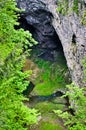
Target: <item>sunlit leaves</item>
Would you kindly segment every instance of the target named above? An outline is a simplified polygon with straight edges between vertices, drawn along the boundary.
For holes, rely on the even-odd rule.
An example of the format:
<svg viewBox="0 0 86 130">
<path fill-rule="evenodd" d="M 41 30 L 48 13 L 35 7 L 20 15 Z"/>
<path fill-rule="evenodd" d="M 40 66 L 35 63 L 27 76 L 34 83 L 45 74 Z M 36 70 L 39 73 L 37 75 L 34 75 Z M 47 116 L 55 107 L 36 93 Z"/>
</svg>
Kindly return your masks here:
<svg viewBox="0 0 86 130">
<path fill-rule="evenodd" d="M 64 123 L 67 127 L 68 125 L 68 130 L 86 130 L 85 123 L 86 125 L 86 96 L 84 94 L 84 88 L 79 88 L 79 87 L 74 85 L 74 83 L 71 84 L 67 86 L 68 90 L 69 91 L 67 91 L 65 96 L 68 96 L 70 100 L 70 104 L 69 108 L 71 108 L 75 110 L 75 115 L 71 115 L 70 113 L 66 112 L 58 111 L 60 110 L 58 110 L 53 111 L 58 114 L 58 116 L 62 117 L 61 118 L 65 119 L 64 122 L 66 123 Z"/>
<path fill-rule="evenodd" d="M 15 0 L 0 0 L 0 116 L 1 114 L 0 121 L 0 130 L 26 130 L 26 127 L 29 126 L 29 125 L 37 122 L 36 118 L 37 116 L 38 115 L 36 110 L 35 109 L 31 110 L 31 109 L 26 107 L 23 103 L 23 100 L 27 100 L 27 99 L 23 97 L 22 93 L 28 85 L 30 81 L 26 81 L 26 78 L 30 76 L 32 72 L 31 71 L 23 72 L 22 73 L 22 69 L 26 55 L 28 55 L 29 51 L 27 50 L 29 46 L 36 45 L 37 43 L 32 37 L 32 35 L 27 30 L 26 33 L 23 29 L 15 30 L 15 25 L 16 25 L 20 24 L 17 22 L 18 17 L 17 13 L 20 12 L 21 12 L 17 7 L 16 9 L 16 4 Z"/>
</svg>

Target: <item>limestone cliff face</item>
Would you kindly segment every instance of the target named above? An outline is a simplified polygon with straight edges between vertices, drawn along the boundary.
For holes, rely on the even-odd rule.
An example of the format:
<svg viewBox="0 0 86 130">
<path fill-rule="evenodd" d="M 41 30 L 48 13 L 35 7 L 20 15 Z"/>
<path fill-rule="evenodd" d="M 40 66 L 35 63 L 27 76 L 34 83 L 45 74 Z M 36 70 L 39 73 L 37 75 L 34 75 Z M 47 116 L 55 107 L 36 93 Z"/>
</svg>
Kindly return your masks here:
<svg viewBox="0 0 86 130">
<path fill-rule="evenodd" d="M 72 77 L 72 81 L 76 83 L 76 85 L 82 86 L 80 85 L 84 84 L 82 83 L 83 77 L 83 73 L 82 60 L 86 54 L 86 27 L 81 25 L 79 17 L 77 17 L 77 15 L 73 13 L 69 15 L 65 16 L 62 17 L 62 16 L 58 14 L 56 10 L 57 6 L 55 2 L 55 0 L 48 0 L 46 3 L 51 13 L 52 11 L 53 17 L 53 23 L 52 21 L 53 26 L 58 34 L 62 44 L 64 51 L 64 52 L 67 62 L 68 67 L 70 71 Z"/>
<path fill-rule="evenodd" d="M 43 28 L 39 29 L 39 32 L 41 32 L 40 34 L 43 36 L 39 37 L 42 38 L 43 41 L 48 33 L 50 38 L 51 38 L 51 34 L 53 33 L 51 28 L 54 28 L 59 37 L 60 38 L 63 49 L 67 63 L 68 67 L 69 68 L 73 83 L 74 81 L 76 85 L 82 86 L 83 84 L 82 79 L 83 81 L 83 71 L 82 60 L 86 54 L 86 27 L 80 23 L 80 18 L 74 13 L 69 14 L 65 16 L 60 15 L 56 10 L 57 7 L 56 0 L 21 0 L 17 0 L 18 6 L 20 8 L 24 9 L 24 13 L 23 14 L 29 24 L 33 24 L 35 27 L 36 28 L 38 26 L 40 28 L 40 26 L 43 27 Z M 50 21 L 52 25 L 53 26 L 46 26 Z M 44 24 L 47 29 L 43 31 L 43 29 L 44 29 Z M 44 19 L 39 19 L 43 17 Z M 51 48 L 53 47 L 50 44 Z M 43 33 L 45 34 L 42 35 L 42 33 Z M 44 14 L 44 18 L 43 16 Z M 71 3 L 70 4 L 71 6 Z M 39 23 L 41 24 L 38 24 Z"/>
</svg>

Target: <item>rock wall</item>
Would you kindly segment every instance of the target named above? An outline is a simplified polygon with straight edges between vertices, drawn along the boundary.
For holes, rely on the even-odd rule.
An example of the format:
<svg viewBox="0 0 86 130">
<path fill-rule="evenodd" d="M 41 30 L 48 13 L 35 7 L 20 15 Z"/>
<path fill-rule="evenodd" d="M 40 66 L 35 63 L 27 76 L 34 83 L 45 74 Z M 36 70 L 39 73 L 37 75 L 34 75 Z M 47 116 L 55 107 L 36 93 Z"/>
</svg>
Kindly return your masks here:
<svg viewBox="0 0 86 130">
<path fill-rule="evenodd" d="M 38 43 L 37 48 L 39 48 L 39 52 L 38 56 L 42 57 L 44 59 L 48 60 L 53 61 L 55 60 L 55 56 L 53 56 L 57 53 L 56 52 L 58 53 L 58 51 L 63 51 L 62 48 L 62 46 L 58 36 L 55 31 L 54 27 L 52 25 L 52 15 L 46 6 L 46 4 L 45 3 L 40 1 L 41 0 L 27 0 L 23 1 L 19 0 L 17 1 L 18 3 L 18 7 L 25 10 L 24 13 L 21 14 L 21 18 L 19 22 L 22 24 L 20 26 L 24 28 L 26 30 L 30 30 L 33 35 L 33 38 L 34 36 L 35 40 L 37 40 L 39 44 Z"/>
<path fill-rule="evenodd" d="M 53 33 L 51 28 L 55 27 L 54 28 L 59 37 L 60 38 L 63 49 L 67 63 L 68 67 L 69 68 L 73 83 L 74 81 L 76 85 L 83 86 L 83 76 L 84 78 L 83 71 L 82 60 L 86 54 L 86 27 L 80 23 L 80 18 L 74 13 L 68 14 L 70 15 L 63 16 L 57 13 L 56 9 L 57 7 L 56 0 L 33 0 L 17 0 L 18 6 L 19 8 L 24 9 L 24 13 L 21 15 L 24 15 L 28 23 L 33 24 L 34 27 L 38 29 L 38 32 L 41 32 L 39 36 L 39 42 L 41 42 L 41 40 L 43 44 L 43 41 L 45 38 L 46 40 L 46 42 L 50 39 L 46 39 L 46 34 L 47 35 L 49 35 L 51 39 L 52 37 L 52 33 Z M 51 22 L 52 19 L 52 26 L 49 26 Z M 51 48 L 53 47 L 50 44 Z M 46 47 L 44 43 L 43 46 L 45 46 Z M 46 27 L 46 31 L 45 29 Z M 42 33 L 42 37 L 41 35 Z M 53 42 L 52 44 L 54 44 Z"/>
<path fill-rule="evenodd" d="M 68 67 L 70 71 L 72 77 L 72 81 L 75 82 L 76 85 L 83 86 L 83 71 L 82 60 L 86 54 L 86 27 L 81 25 L 79 17 L 77 17 L 77 15 L 73 13 L 66 16 L 62 16 L 58 14 L 56 10 L 57 6 L 55 0 L 50 0 L 46 1 L 46 4 L 48 8 L 53 15 L 53 20 L 52 24 L 58 34 L 62 44 L 64 51 L 64 52 L 67 62 Z"/>
</svg>

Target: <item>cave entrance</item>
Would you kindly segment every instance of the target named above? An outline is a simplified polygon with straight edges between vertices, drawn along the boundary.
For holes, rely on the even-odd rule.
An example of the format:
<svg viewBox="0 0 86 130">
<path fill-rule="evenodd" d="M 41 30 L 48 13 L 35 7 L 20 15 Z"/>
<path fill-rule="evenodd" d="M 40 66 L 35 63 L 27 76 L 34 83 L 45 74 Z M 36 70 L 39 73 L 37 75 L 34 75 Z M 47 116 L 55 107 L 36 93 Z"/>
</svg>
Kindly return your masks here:
<svg viewBox="0 0 86 130">
<path fill-rule="evenodd" d="M 28 21 L 24 18 L 22 16 L 19 20 L 20 24 L 19 28 L 23 28 L 25 30 L 29 30 L 31 33 L 33 37 L 37 42 L 38 40 L 38 45 L 37 45 L 32 48 L 33 52 L 32 50 L 33 53 L 35 51 L 37 56 L 40 58 L 41 58 L 48 61 L 54 61 L 52 62 L 57 61 L 64 62 L 66 65 L 66 60 L 64 54 L 62 45 L 60 40 L 59 37 L 55 31 L 55 30 L 51 24 L 50 22 L 45 24 L 44 25 L 40 23 L 39 25 L 35 25 L 35 24 L 33 25 L 27 22 Z"/>
</svg>

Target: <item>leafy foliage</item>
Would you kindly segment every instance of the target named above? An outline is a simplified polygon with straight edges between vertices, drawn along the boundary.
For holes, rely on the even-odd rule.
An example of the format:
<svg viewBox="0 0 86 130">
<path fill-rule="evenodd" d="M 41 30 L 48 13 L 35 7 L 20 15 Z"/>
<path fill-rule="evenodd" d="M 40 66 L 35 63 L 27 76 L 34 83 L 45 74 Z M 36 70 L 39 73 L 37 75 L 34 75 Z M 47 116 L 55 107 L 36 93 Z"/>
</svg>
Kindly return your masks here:
<svg viewBox="0 0 86 130">
<path fill-rule="evenodd" d="M 67 14 L 68 8 L 68 0 L 58 0 L 58 6 L 57 10 L 60 14 L 64 15 Z"/>
<path fill-rule="evenodd" d="M 79 7 L 78 6 L 79 0 L 74 0 L 73 5 L 73 10 L 77 15 L 79 12 Z"/>
<path fill-rule="evenodd" d="M 17 21 L 18 17 L 19 16 L 15 14 L 20 11 L 17 7 L 16 9 L 16 2 L 13 0 L 0 0 L 0 7 L 1 5 L 0 12 L 0 115 L 1 113 L 0 122 L 0 129 L 3 130 L 25 130 L 28 124 L 29 125 L 37 122 L 36 116 L 38 115 L 36 110 L 34 109 L 32 110 L 28 108 L 24 105 L 22 101 L 26 99 L 22 96 L 22 91 L 26 88 L 29 83 L 29 81 L 25 81 L 25 78 L 31 75 L 31 71 L 25 72 L 23 72 L 21 71 L 23 66 L 26 55 L 28 55 L 28 49 L 27 51 L 28 46 L 32 46 L 33 44 L 37 44 L 37 42 L 33 39 L 31 33 L 30 35 L 29 31 L 24 31 L 23 29 L 15 30 L 14 26 L 19 24 Z M 24 47 L 25 49 L 25 50 L 23 49 Z"/>
<path fill-rule="evenodd" d="M 65 15 L 69 14 L 69 12 L 75 12 L 78 16 L 80 12 L 79 11 L 79 3 L 82 7 L 83 3 L 83 0 L 81 1 L 77 0 L 73 0 L 71 3 L 71 7 L 68 5 L 70 5 L 69 2 L 71 1 L 67 0 L 58 0 L 57 4 L 58 6 L 57 10 L 60 14 Z"/>
<path fill-rule="evenodd" d="M 67 126 L 68 126 L 68 130 L 86 130 L 86 106 L 85 108 L 86 104 L 86 96 L 84 94 L 84 89 L 82 88 L 77 87 L 79 86 L 75 86 L 72 82 L 72 84 L 67 86 L 68 90 L 66 93 L 65 97 L 68 96 L 69 96 L 70 100 L 70 101 L 72 104 L 73 105 L 68 107 L 71 108 L 75 110 L 75 116 L 74 116 L 70 114 L 66 111 L 67 112 L 63 112 L 59 110 L 55 110 L 54 112 L 58 114 L 60 117 L 64 119 L 66 127 Z"/>
<path fill-rule="evenodd" d="M 86 10 L 85 10 L 82 16 L 81 23 L 86 26 Z"/>
</svg>

